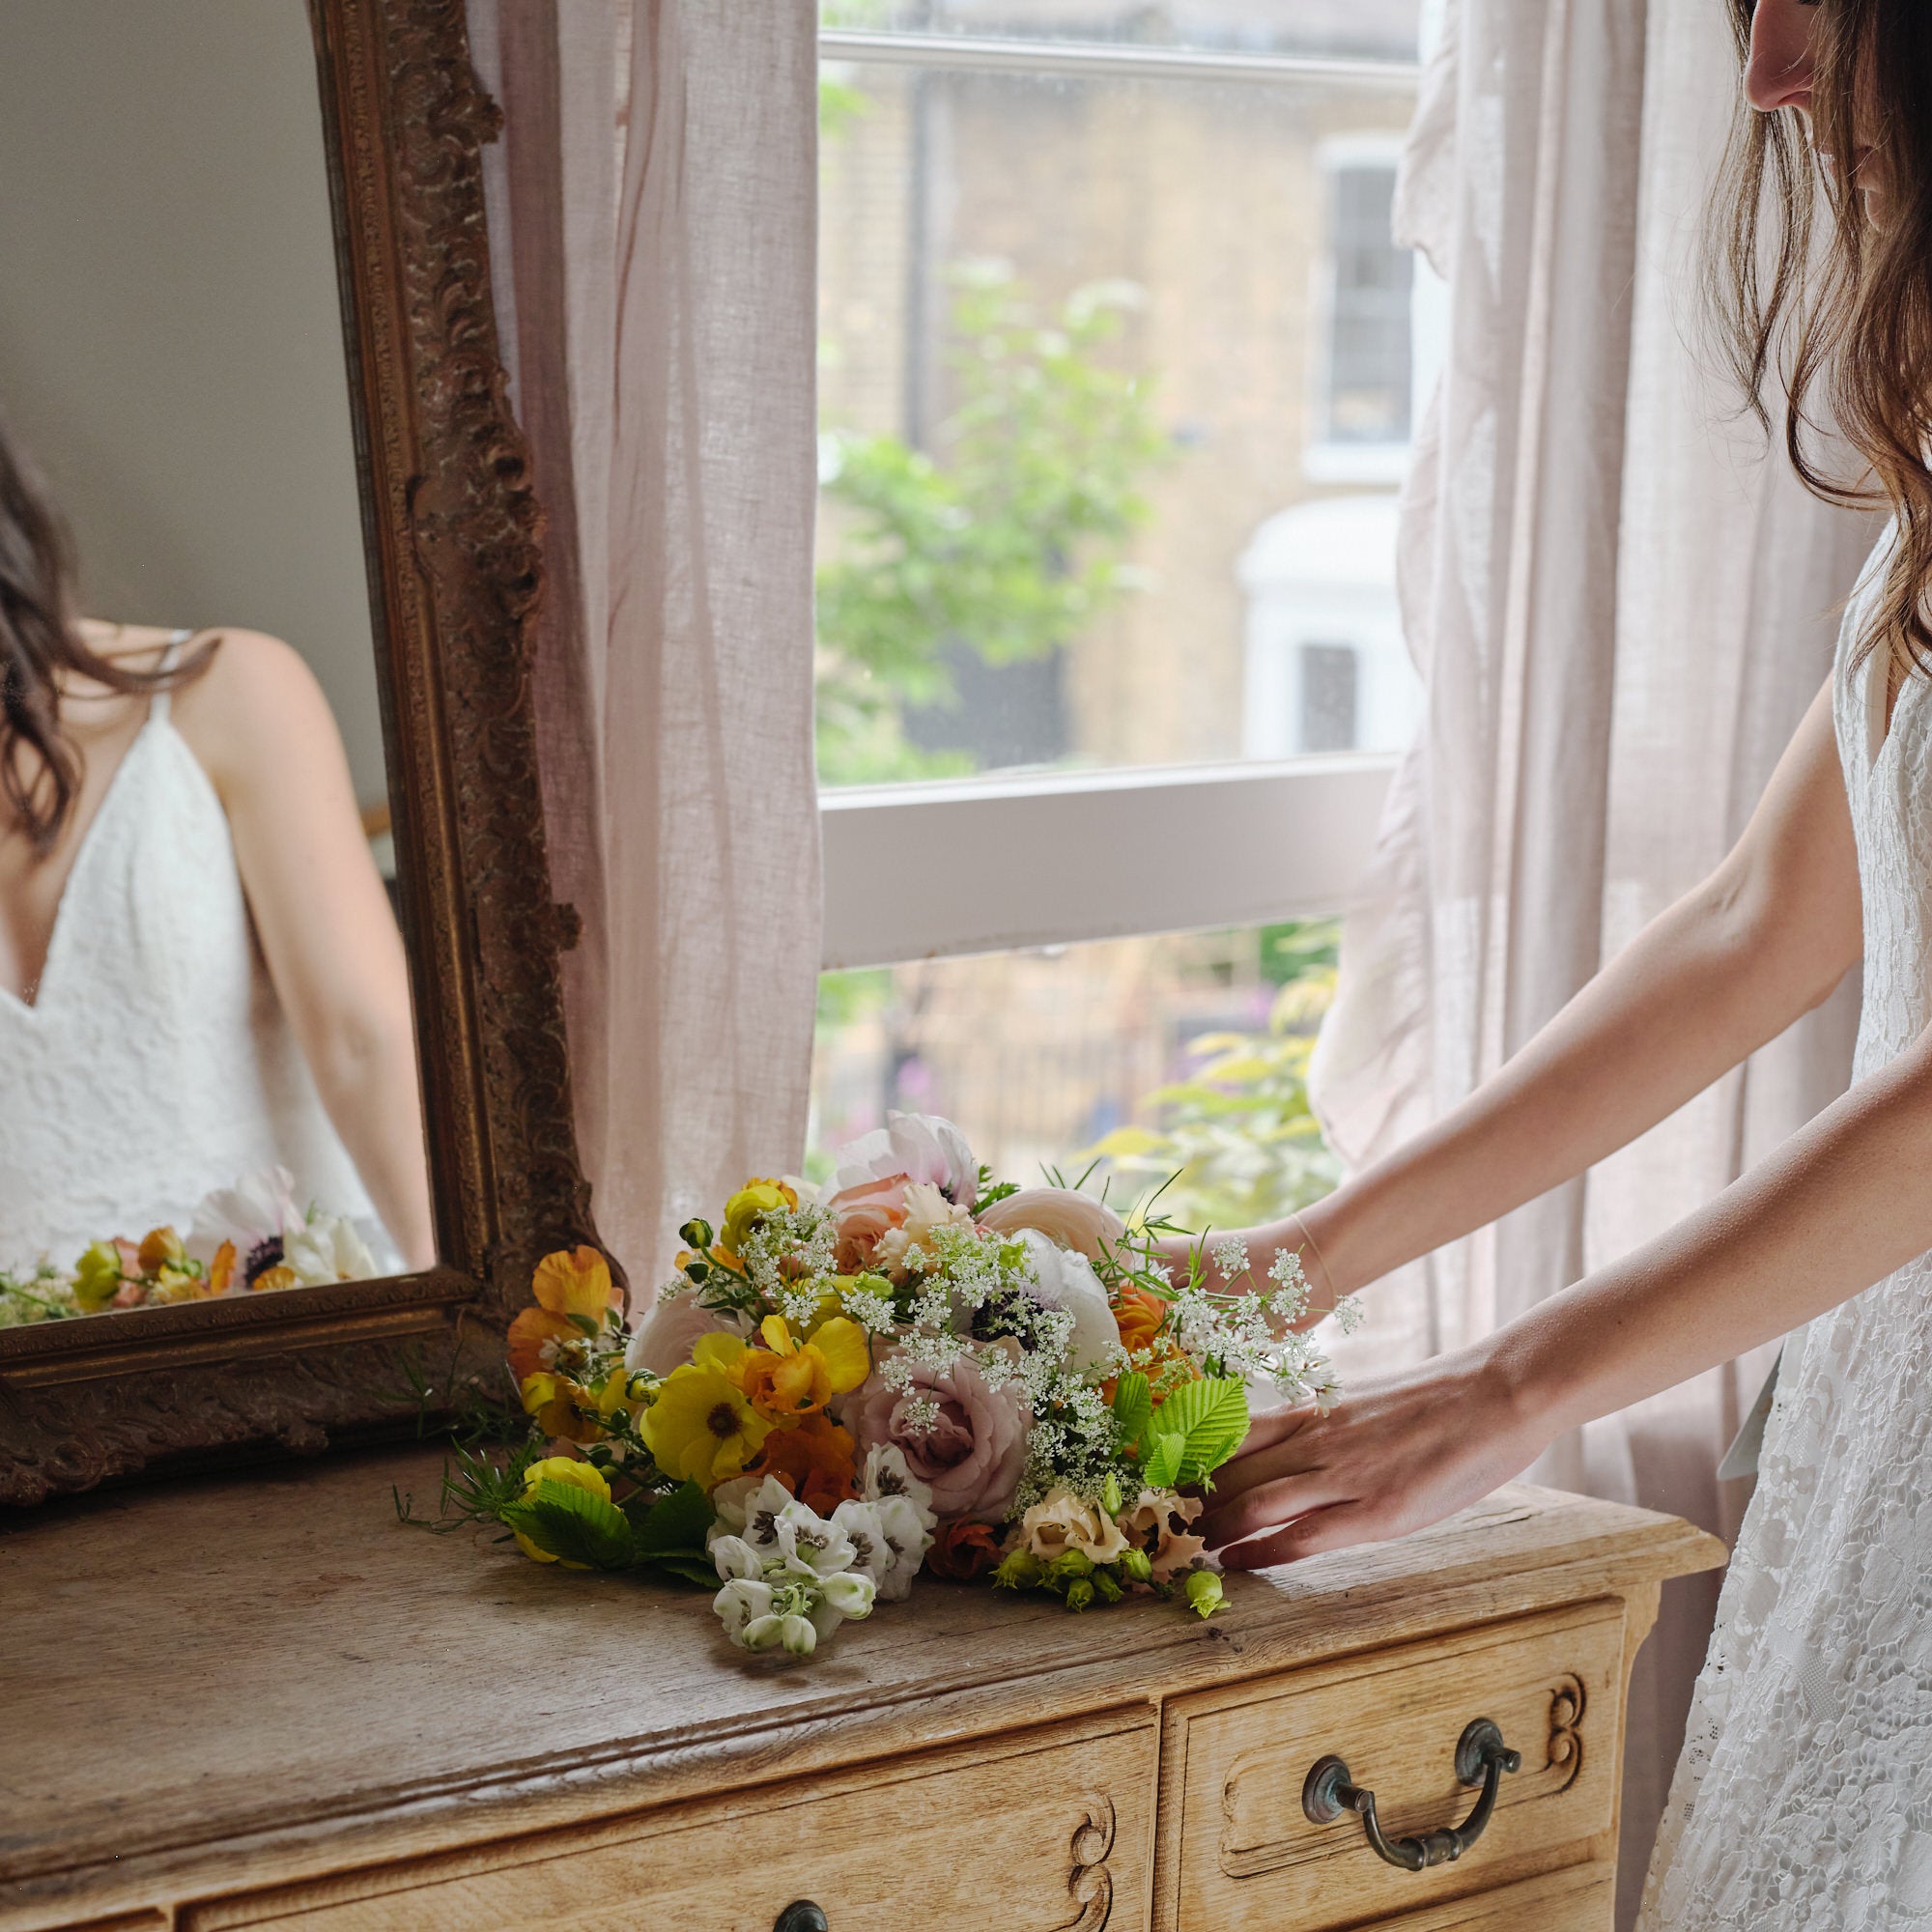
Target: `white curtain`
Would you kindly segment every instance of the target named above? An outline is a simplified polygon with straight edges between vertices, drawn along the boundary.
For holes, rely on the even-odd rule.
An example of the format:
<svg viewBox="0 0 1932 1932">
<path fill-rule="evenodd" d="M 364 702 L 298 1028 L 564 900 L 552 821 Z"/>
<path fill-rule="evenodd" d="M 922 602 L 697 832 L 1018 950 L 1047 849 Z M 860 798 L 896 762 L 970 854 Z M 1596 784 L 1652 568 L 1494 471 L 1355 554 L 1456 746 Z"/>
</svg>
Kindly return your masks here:
<svg viewBox="0 0 1932 1932">
<path fill-rule="evenodd" d="M 1829 665 L 1837 611 L 1875 534 L 1868 520 L 1816 504 L 1753 430 L 1731 421 L 1697 306 L 1699 218 L 1738 83 L 1723 7 L 1703 0 L 1451 0 L 1406 158 L 1397 219 L 1450 283 L 1448 357 L 1405 503 L 1399 568 L 1406 631 L 1430 695 L 1424 734 L 1392 791 L 1370 892 L 1345 924 L 1341 992 L 1314 1069 L 1319 1104 L 1334 1144 L 1351 1165 L 1382 1152 L 1490 1075 L 1650 918 L 1715 866 L 1733 840 Z M 1841 1090 L 1848 1075 L 1857 997 L 1853 987 L 1612 1161 L 1426 1264 L 1395 1291 L 1418 1296 L 1442 1346 L 1481 1333 L 1654 1234 L 1717 1191 Z M 1716 1464 L 1768 1365 L 1761 1357 L 1705 1377 L 1556 1444 L 1533 1473 L 1541 1480 L 1671 1511 L 1728 1534 L 1747 1497 L 1716 1483 Z M 1630 1922 L 1715 1605 L 1717 1578 L 1671 1584 L 1634 1685 L 1625 1787 L 1622 1922 Z"/>
<path fill-rule="evenodd" d="M 583 935 L 564 965 L 580 1137 L 599 1229 L 640 1289 L 663 1277 L 680 1221 L 722 1201 L 748 1174 L 796 1170 L 803 1156 L 821 918 L 812 723 L 811 543 L 815 487 L 816 6 L 805 0 L 468 0 L 478 74 L 505 110 L 504 137 L 485 155 L 493 274 L 505 353 L 550 529 L 535 687 L 551 853 L 558 898 L 578 909 Z"/>
</svg>

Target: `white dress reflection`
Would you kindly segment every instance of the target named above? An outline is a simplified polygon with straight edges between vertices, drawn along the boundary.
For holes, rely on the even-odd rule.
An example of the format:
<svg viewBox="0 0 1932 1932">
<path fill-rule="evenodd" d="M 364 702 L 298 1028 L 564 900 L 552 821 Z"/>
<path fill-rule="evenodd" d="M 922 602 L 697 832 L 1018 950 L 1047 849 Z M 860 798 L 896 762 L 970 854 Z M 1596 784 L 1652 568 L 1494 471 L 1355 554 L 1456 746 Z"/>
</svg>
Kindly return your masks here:
<svg viewBox="0 0 1932 1932">
<path fill-rule="evenodd" d="M 43 1255 L 65 1266 L 93 1242 L 165 1225 L 238 1237 L 238 1287 L 274 1215 L 277 1169 L 297 1208 L 312 1201 L 355 1225 L 379 1272 L 428 1264 L 433 1249 L 405 962 L 393 917 L 363 837 L 339 732 L 313 674 L 287 644 L 250 632 L 175 633 L 75 619 L 62 527 L 22 459 L 0 433 L 0 1268 Z M 247 1176 L 243 1196 L 210 1201 Z"/>
</svg>

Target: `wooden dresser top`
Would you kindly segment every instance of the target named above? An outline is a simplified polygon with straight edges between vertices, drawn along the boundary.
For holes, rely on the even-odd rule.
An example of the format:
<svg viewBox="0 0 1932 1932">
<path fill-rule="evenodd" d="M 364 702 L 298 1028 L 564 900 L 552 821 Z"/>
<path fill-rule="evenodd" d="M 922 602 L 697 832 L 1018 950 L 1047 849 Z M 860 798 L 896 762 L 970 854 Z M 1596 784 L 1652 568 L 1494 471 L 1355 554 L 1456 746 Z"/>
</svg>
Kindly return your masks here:
<svg viewBox="0 0 1932 1932">
<path fill-rule="evenodd" d="M 442 1459 L 423 1450 L 373 1452 L 81 1498 L 0 1519 L 0 1924 L 21 1922 L 5 1902 L 124 1892 L 149 1879 L 236 1855 L 362 1833 L 385 1856 L 412 1843 L 448 1844 L 1160 1697 L 1463 1623 L 1515 1614 L 1714 1566 L 1723 1548 L 1677 1520 L 1516 1484 L 1445 1524 L 1404 1540 L 1229 1581 L 1230 1608 L 1207 1624 L 1151 1600 L 1074 1617 L 1050 1602 L 921 1580 L 909 1605 L 887 1605 L 804 1667 L 747 1658 L 725 1644 L 704 1594 L 537 1567 L 480 1534 L 430 1535 L 396 1523 L 390 1484 L 433 1507 Z"/>
</svg>

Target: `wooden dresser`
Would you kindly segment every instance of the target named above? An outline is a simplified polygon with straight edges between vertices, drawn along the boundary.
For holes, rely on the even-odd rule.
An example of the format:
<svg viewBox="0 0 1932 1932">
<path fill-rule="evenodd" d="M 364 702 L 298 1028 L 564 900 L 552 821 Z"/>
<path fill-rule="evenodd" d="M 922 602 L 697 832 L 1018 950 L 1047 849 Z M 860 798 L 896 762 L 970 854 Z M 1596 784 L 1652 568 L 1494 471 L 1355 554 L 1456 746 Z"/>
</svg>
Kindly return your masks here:
<svg viewBox="0 0 1932 1932">
<path fill-rule="evenodd" d="M 1051 1605 L 925 1581 L 803 1668 L 746 1659 L 724 1645 L 702 1595 L 546 1572 L 468 1534 L 437 1538 L 395 1523 L 390 1482 L 433 1502 L 440 1457 L 388 1452 L 93 1497 L 13 1518 L 0 1527 L 0 1929 L 211 1932 L 768 1932 L 790 1913 L 786 1932 L 1326 1932 L 1373 1926 L 1410 1932 L 1605 1932 L 1610 1923 L 1625 1687 L 1664 1578 L 1721 1562 L 1722 1547 L 1679 1520 L 1518 1485 L 1428 1533 L 1230 1582 L 1231 1608 L 1206 1625 L 1151 1603 L 1075 1617 Z M 1486 1717 L 1521 1756 L 1482 1836 L 1457 1861 L 1411 1872 L 1381 1861 L 1352 1811 L 1320 1826 L 1304 1815 L 1303 1787 L 1318 1759 L 1339 1753 L 1393 1837 L 1462 1823 L 1477 1798 L 1453 1768 L 1458 1737 Z"/>
</svg>

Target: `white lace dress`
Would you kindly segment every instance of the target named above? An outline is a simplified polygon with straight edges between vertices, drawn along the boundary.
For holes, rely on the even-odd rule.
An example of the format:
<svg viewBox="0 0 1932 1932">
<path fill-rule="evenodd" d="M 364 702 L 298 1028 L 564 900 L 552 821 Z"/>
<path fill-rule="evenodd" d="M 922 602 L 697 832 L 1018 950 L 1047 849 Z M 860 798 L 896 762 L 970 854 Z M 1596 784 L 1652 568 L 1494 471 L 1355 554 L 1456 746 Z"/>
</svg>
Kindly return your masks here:
<svg viewBox="0 0 1932 1932">
<path fill-rule="evenodd" d="M 28 1266 L 43 1254 L 65 1267 L 92 1241 L 172 1223 L 185 1235 L 193 1209 L 208 1192 L 279 1164 L 293 1173 L 298 1206 L 313 1200 L 373 1231 L 374 1214 L 356 1170 L 327 1118 L 270 978 L 253 932 L 225 813 L 209 777 L 172 724 L 163 693 L 117 769 L 72 861 L 33 1005 L 0 988 L 0 1269 Z"/>
<path fill-rule="evenodd" d="M 1932 1256 L 1923 1257 L 1854 1297 L 1789 1343 L 1760 1458 L 1759 1485 L 1732 1559 L 1645 1893 L 1642 1932 L 1885 1932 L 1932 1925 Z M 1836 730 L 1857 841 L 1863 907 L 1863 1003 L 1854 1077 L 1864 1077 L 1904 1051 L 1932 1020 L 1932 691 L 1921 677 L 1907 680 L 1886 731 L 1882 653 L 1850 673 L 1845 663 L 1874 565 L 1848 611 L 1833 685 Z"/>
</svg>

